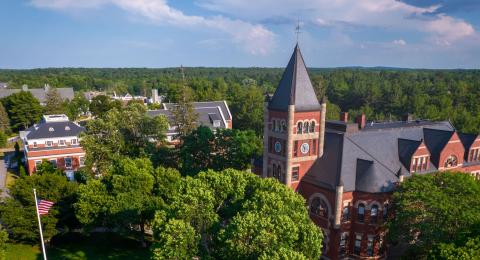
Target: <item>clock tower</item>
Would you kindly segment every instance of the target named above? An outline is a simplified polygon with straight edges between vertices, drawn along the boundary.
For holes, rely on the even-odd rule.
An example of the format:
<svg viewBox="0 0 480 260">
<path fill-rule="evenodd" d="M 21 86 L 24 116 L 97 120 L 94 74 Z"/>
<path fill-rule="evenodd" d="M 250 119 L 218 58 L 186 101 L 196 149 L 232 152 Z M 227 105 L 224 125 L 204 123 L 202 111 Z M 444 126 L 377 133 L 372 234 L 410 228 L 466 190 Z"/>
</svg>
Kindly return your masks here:
<svg viewBox="0 0 480 260">
<path fill-rule="evenodd" d="M 319 103 L 314 90 L 298 44 L 297 44 L 275 92 L 271 98 L 266 98 L 264 113 L 264 148 L 262 176 L 275 178 L 296 190 L 301 179 L 317 159 L 323 155 L 323 149 L 325 129 L 325 123 L 326 103 L 324 99 Z"/>
</svg>

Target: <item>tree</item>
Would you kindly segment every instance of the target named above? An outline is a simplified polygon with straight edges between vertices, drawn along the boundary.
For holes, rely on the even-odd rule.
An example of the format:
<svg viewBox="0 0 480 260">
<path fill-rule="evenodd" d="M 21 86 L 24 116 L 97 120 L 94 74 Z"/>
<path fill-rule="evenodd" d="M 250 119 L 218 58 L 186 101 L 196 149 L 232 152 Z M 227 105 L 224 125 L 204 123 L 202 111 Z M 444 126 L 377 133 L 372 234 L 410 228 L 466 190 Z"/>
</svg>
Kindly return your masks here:
<svg viewBox="0 0 480 260">
<path fill-rule="evenodd" d="M 165 133 L 168 125 L 167 120 L 164 116 L 152 117 L 147 116 L 144 106 L 134 103 L 121 110 L 113 109 L 109 111 L 102 117 L 89 121 L 87 125 L 87 131 L 83 134 L 81 143 L 86 152 L 86 163 L 88 168 L 95 167 L 98 173 L 105 172 L 110 165 L 112 160 L 118 159 L 122 156 L 137 157 L 148 157 L 153 153 L 156 143 L 160 143 L 164 141 L 165 137 Z"/>
<path fill-rule="evenodd" d="M 101 117 L 106 114 L 106 112 L 114 108 L 120 110 L 122 105 L 121 104 L 118 100 L 111 101 L 113 100 L 109 97 L 104 95 L 99 95 L 95 97 L 93 97 L 91 102 L 89 106 L 89 111 L 91 112 L 93 116 L 97 117 Z"/>
<path fill-rule="evenodd" d="M 65 104 L 60 94 L 56 88 L 49 88 L 45 96 L 46 102 L 45 101 L 44 113 L 47 114 L 61 114 L 65 113 Z"/>
<path fill-rule="evenodd" d="M 457 246 L 453 243 L 442 243 L 435 247 L 430 253 L 429 258 L 432 259 L 438 259 L 455 260 L 460 259 L 464 260 L 475 259 L 480 259 L 480 235 L 475 238 L 469 238 L 465 244 Z"/>
<path fill-rule="evenodd" d="M 232 111 L 232 115 L 234 116 L 233 123 L 234 128 L 242 130 L 254 130 L 257 135 L 260 136 L 263 134 L 263 117 L 264 101 L 265 99 L 262 90 L 257 87 L 253 86 L 235 86 L 235 88 L 232 88 L 230 96 L 231 101 L 230 103 Z"/>
<path fill-rule="evenodd" d="M 67 110 L 67 114 L 70 120 L 76 120 L 80 115 L 84 115 L 85 114 L 89 111 L 89 107 L 90 103 L 89 102 L 82 93 L 76 93 L 74 97 L 68 104 L 66 110 Z"/>
<path fill-rule="evenodd" d="M 11 121 L 11 125 L 14 130 L 25 129 L 29 126 L 39 121 L 42 115 L 42 108 L 38 100 L 29 92 L 21 91 L 22 92 L 15 93 L 3 99 L 2 102 L 6 110 Z"/>
<path fill-rule="evenodd" d="M 143 245 L 146 245 L 144 239 L 145 227 L 153 218 L 155 209 L 160 208 L 164 203 L 163 199 L 176 193 L 171 187 L 175 187 L 174 182 L 179 181 L 179 173 L 175 173 L 170 170 L 161 169 L 154 171 L 150 161 L 147 159 L 136 158 L 138 159 L 123 158 L 113 162 L 114 165 L 108 173 L 100 179 L 95 179 L 87 180 L 86 184 L 80 185 L 78 202 L 75 205 L 77 216 L 81 223 L 87 225 L 97 224 L 104 225 L 107 223 L 121 229 L 130 230 L 132 225 L 139 227 L 139 238 Z M 173 177 L 177 174 L 178 178 Z"/>
<path fill-rule="evenodd" d="M 260 178 L 250 173 L 230 169 L 221 172 L 209 171 L 200 173 L 194 177 L 187 177 L 182 180 L 180 189 L 172 203 L 156 213 L 153 229 L 156 242 L 153 247 L 154 258 L 159 259 L 170 256 L 183 259 L 199 256 L 203 258 L 238 259 L 254 259 L 275 254 L 279 256 L 295 256 L 300 259 L 316 259 L 320 257 L 322 241 L 322 232 L 309 218 L 305 205 L 304 199 L 286 186 L 271 178 L 266 179 Z M 178 243 L 173 243 L 174 238 L 178 238 Z"/>
<path fill-rule="evenodd" d="M 10 131 L 10 121 L 8 115 L 8 114 L 5 109 L 3 105 L 0 102 L 0 131 L 4 133 L 9 133 Z"/>
<path fill-rule="evenodd" d="M 393 202 L 395 217 L 390 224 L 389 229 L 390 239 L 394 242 L 404 243 L 408 245 L 411 253 L 419 256 L 424 255 L 436 244 L 464 241 L 469 237 L 479 235 L 480 215 L 480 183 L 471 176 L 467 174 L 456 172 L 439 172 L 435 174 L 415 175 L 403 182 L 393 194 Z"/>
<path fill-rule="evenodd" d="M 178 136 L 181 140 L 195 129 L 196 127 L 198 115 L 195 111 L 192 101 L 192 93 L 191 89 L 186 86 L 184 86 L 181 96 L 178 100 L 178 103 L 174 105 L 172 109 L 174 127 L 175 125 L 177 128 Z"/>
<path fill-rule="evenodd" d="M 8 238 L 8 234 L 1 226 L 0 228 L 0 260 L 5 260 L 6 258 L 6 249 Z"/>
<path fill-rule="evenodd" d="M 0 148 L 2 148 L 6 147 L 7 143 L 7 139 L 8 139 L 7 135 L 2 131 L 0 131 Z"/>
<path fill-rule="evenodd" d="M 73 205 L 78 184 L 69 181 L 63 174 L 59 174 L 56 171 L 50 172 L 45 171 L 41 174 L 36 174 L 17 179 L 10 189 L 11 198 L 7 198 L 0 207 L 0 214 L 2 222 L 11 233 L 13 239 L 18 241 L 31 242 L 37 242 L 39 238 L 37 218 L 33 193 L 33 188 L 37 188 L 37 196 L 42 199 L 46 199 L 55 203 L 47 215 L 42 216 L 43 234 L 46 241 L 59 232 L 57 227 L 64 229 L 75 227 L 76 221 L 73 211 Z"/>
<path fill-rule="evenodd" d="M 215 136 L 212 131 L 208 127 L 204 126 L 200 126 L 189 134 L 184 137 L 182 145 L 180 150 L 180 154 L 182 173 L 186 175 L 194 175 L 201 171 L 209 168 L 213 163 L 213 145 Z"/>
</svg>

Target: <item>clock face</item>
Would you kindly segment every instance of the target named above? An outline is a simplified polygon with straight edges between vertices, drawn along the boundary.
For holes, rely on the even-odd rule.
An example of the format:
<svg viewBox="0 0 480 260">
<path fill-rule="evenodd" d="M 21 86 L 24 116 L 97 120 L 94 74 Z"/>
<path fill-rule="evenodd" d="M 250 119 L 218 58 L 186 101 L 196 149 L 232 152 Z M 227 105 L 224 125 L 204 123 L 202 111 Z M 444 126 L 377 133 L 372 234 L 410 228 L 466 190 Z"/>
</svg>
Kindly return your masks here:
<svg viewBox="0 0 480 260">
<path fill-rule="evenodd" d="M 278 141 L 276 142 L 275 142 L 274 146 L 275 152 L 280 153 L 282 149 L 282 146 L 280 142 Z"/>
<path fill-rule="evenodd" d="M 304 143 L 301 145 L 301 149 L 300 149 L 302 153 L 303 154 L 307 154 L 309 151 L 309 145 L 308 143 Z"/>
</svg>

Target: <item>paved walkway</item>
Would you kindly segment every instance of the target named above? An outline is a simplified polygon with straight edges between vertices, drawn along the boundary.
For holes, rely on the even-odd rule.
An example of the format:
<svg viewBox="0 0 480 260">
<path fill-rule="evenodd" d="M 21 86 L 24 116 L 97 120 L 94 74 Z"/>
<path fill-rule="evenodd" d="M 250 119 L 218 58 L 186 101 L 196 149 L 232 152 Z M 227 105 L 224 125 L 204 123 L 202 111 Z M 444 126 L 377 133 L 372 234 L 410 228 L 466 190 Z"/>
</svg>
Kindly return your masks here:
<svg viewBox="0 0 480 260">
<path fill-rule="evenodd" d="M 7 196 L 8 196 L 8 189 L 6 188 L 6 184 L 7 170 L 6 165 L 4 159 L 1 159 L 0 162 L 0 187 L 1 193 L 0 197 L 3 198 Z"/>
</svg>

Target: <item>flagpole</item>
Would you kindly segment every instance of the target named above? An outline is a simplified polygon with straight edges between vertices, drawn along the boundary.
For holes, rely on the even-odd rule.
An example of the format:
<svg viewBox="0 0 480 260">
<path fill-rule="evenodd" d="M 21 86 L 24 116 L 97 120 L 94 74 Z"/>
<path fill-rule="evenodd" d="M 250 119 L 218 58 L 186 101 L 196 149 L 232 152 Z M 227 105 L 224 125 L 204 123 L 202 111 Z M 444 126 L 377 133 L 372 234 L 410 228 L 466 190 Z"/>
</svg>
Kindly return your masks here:
<svg viewBox="0 0 480 260">
<path fill-rule="evenodd" d="M 39 226 L 40 234 L 42 249 L 44 260 L 47 260 L 46 252 L 43 237 L 42 227 L 41 224 L 41 220 L 38 208 L 38 202 L 36 194 L 36 189 L 33 189 L 34 193 L 36 209 L 38 221 Z"/>
</svg>

